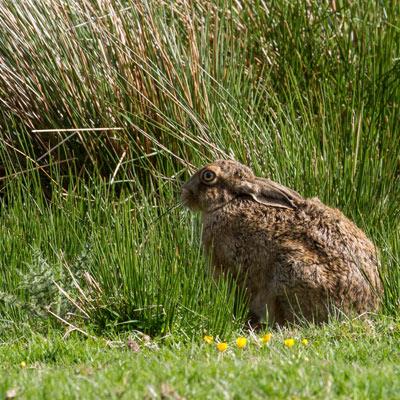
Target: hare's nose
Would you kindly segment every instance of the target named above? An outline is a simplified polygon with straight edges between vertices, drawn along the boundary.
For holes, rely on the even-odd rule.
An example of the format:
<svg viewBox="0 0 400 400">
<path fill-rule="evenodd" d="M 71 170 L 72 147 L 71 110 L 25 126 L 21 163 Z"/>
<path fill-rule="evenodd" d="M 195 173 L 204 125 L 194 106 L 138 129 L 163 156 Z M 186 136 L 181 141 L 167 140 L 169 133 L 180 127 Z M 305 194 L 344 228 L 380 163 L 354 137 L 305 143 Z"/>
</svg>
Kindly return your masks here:
<svg viewBox="0 0 400 400">
<path fill-rule="evenodd" d="M 189 182 L 182 182 L 182 187 L 181 185 L 182 191 L 186 191 L 192 193 L 192 191 L 189 186 Z"/>
<path fill-rule="evenodd" d="M 181 189 L 182 195 L 187 196 L 191 196 L 193 195 L 193 191 L 189 188 L 188 189 L 187 184 L 184 184 Z"/>
</svg>

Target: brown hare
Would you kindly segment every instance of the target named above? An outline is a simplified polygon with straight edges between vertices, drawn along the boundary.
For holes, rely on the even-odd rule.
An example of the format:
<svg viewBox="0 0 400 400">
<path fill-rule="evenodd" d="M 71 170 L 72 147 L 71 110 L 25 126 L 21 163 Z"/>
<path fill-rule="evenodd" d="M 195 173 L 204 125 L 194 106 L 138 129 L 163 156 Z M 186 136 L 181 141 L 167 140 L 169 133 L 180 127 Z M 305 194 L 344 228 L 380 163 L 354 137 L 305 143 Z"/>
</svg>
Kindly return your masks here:
<svg viewBox="0 0 400 400">
<path fill-rule="evenodd" d="M 245 287 L 249 296 L 250 311 L 259 321 L 267 317 L 269 323 L 282 324 L 295 321 L 299 318 L 318 323 L 328 320 L 329 312 L 334 309 L 346 314 L 360 314 L 378 310 L 382 288 L 378 272 L 378 262 L 374 246 L 364 233 L 338 210 L 327 207 L 316 198 L 306 199 L 293 190 L 267 179 L 256 177 L 249 168 L 235 161 L 218 160 L 198 170 L 182 188 L 182 201 L 189 209 L 202 211 L 203 229 L 202 240 L 206 253 L 210 255 L 217 276 L 229 271 L 241 286 Z"/>
</svg>

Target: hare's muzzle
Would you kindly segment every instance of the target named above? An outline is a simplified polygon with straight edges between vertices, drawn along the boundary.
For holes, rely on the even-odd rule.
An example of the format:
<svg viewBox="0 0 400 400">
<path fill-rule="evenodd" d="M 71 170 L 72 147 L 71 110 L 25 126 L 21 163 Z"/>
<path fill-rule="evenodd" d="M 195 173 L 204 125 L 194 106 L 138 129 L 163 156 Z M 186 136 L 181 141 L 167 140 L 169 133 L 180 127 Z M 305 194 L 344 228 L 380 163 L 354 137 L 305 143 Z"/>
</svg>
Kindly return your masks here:
<svg viewBox="0 0 400 400">
<path fill-rule="evenodd" d="M 182 186 L 181 194 L 181 198 L 183 205 L 189 208 L 195 208 L 196 200 L 195 202 L 195 197 L 193 192 L 189 187 L 188 189 L 187 184 L 186 184 Z"/>
</svg>

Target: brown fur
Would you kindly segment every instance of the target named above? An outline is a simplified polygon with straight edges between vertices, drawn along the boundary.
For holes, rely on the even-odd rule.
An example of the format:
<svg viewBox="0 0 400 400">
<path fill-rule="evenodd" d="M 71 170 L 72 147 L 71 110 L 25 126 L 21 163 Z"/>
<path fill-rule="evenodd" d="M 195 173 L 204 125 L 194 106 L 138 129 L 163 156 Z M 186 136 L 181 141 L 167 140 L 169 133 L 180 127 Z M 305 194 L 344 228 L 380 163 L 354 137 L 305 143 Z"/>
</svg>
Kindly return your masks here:
<svg viewBox="0 0 400 400">
<path fill-rule="evenodd" d="M 318 322 L 326 321 L 332 308 L 338 309 L 347 314 L 353 313 L 360 314 L 378 309 L 382 292 L 382 286 L 379 278 L 377 256 L 374 246 L 364 233 L 339 211 L 328 207 L 315 198 L 306 200 L 292 190 L 269 180 L 255 177 L 249 168 L 233 161 L 219 160 L 199 170 L 182 189 L 182 199 L 185 205 L 192 209 L 201 211 L 203 219 L 203 244 L 206 251 L 211 256 L 217 275 L 228 271 L 249 291 L 251 312 L 261 319 L 267 314 L 269 322 L 281 324 L 295 321 L 297 317 Z M 204 182 L 206 178 L 216 178 L 211 182 Z"/>
</svg>

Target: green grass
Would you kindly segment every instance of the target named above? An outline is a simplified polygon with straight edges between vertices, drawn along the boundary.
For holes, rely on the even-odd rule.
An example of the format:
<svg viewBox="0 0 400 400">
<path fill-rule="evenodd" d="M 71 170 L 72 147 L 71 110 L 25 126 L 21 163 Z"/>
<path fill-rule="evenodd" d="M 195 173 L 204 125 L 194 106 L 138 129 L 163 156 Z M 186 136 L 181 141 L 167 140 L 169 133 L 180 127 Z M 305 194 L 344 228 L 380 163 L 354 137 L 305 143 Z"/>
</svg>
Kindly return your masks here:
<svg viewBox="0 0 400 400">
<path fill-rule="evenodd" d="M 15 2 L 7 0 L 0 4 L 0 231 L 0 398 L 12 387 L 24 398 L 160 397 L 162 382 L 171 386 L 171 398 L 245 398 L 249 396 L 284 398 L 394 398 L 399 389 L 398 370 L 400 287 L 400 153 L 399 109 L 400 105 L 400 7 L 396 2 L 302 1 L 215 1 L 181 2 L 113 1 Z M 380 251 L 385 294 L 381 313 L 369 323 L 333 321 L 322 327 L 296 327 L 294 333 L 275 331 L 271 349 L 250 348 L 221 355 L 200 342 L 206 332 L 233 342 L 246 321 L 246 300 L 231 281 L 214 282 L 200 247 L 200 220 L 179 206 L 180 185 L 198 165 L 220 157 L 234 158 L 252 167 L 257 174 L 267 176 L 341 210 L 367 232 Z M 125 343 L 134 330 L 151 335 L 151 349 L 144 346 L 138 354 L 127 349 Z M 309 348 L 282 349 L 281 341 L 288 335 L 311 338 Z M 79 330 L 63 340 L 62 335 L 71 329 Z"/>
<path fill-rule="evenodd" d="M 187 226 L 187 212 L 183 213 L 181 207 L 162 208 L 152 204 L 144 194 L 137 194 L 135 201 L 123 196 L 118 198 L 99 186 L 96 191 L 77 189 L 81 196 L 70 192 L 64 198 L 57 195 L 47 205 L 40 193 L 36 197 L 33 190 L 29 195 L 25 192 L 18 197 L 16 191 L 9 203 L 2 208 L 0 234 L 2 238 L 0 263 L 2 280 L 0 287 L 0 310 L 5 317 L 0 323 L 17 326 L 29 316 L 30 320 L 41 323 L 53 314 L 79 325 L 93 325 L 98 333 L 115 329 L 137 329 L 153 335 L 174 331 L 188 337 L 199 331 L 206 330 L 221 334 L 243 325 L 246 304 L 240 300 L 242 296 L 230 279 L 213 282 L 199 245 L 200 240 L 198 230 Z M 172 189 L 163 187 L 163 197 Z"/>
<path fill-rule="evenodd" d="M 337 323 L 321 328 L 312 327 L 275 332 L 269 344 L 261 347 L 254 334 L 249 336 L 247 347 L 242 350 L 236 348 L 234 340 L 230 340 L 228 350 L 221 355 L 213 345 L 204 344 L 200 335 L 187 343 L 176 342 L 170 337 L 153 341 L 145 341 L 142 336 L 128 335 L 113 338 L 110 342 L 100 339 L 79 340 L 73 333 L 67 340 L 53 332 L 48 336 L 34 335 L 28 338 L 18 338 L 6 345 L 0 345 L 0 398 L 8 390 L 15 388 L 19 398 L 66 399 L 80 398 L 91 399 L 193 398 L 204 399 L 247 398 L 305 399 L 318 398 L 396 399 L 400 389 L 399 372 L 399 352 L 393 350 L 399 347 L 400 325 L 391 320 L 381 320 L 375 323 L 363 323 L 359 321 Z M 283 345 L 283 338 L 292 337 L 298 340 L 307 337 L 309 341 L 307 347 L 297 342 L 290 350 Z M 135 352 L 128 345 L 129 341 L 138 344 Z"/>
</svg>

